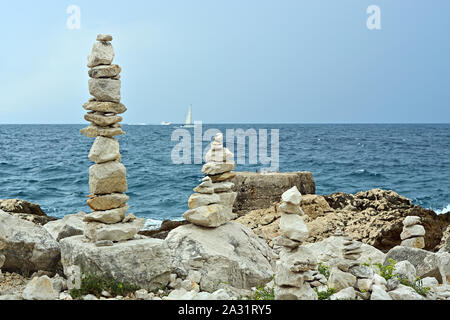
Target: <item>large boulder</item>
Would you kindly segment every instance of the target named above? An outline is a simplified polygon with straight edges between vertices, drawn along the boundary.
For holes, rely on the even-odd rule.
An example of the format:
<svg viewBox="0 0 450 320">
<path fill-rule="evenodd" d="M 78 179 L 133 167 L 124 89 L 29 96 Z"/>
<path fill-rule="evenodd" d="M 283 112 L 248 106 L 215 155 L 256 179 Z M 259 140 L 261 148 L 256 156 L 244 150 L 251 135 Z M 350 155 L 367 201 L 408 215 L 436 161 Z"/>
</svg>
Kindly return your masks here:
<svg viewBox="0 0 450 320">
<path fill-rule="evenodd" d="M 154 290 L 166 286 L 169 282 L 169 278 L 171 271 L 171 265 L 170 254 L 167 245 L 163 240 L 150 238 L 126 241 L 105 247 L 99 247 L 91 242 L 86 242 L 84 236 L 75 236 L 61 240 L 61 259 L 66 276 L 69 278 L 73 277 L 73 270 L 79 270 L 86 275 L 91 274 L 105 276 L 123 282 L 133 284 L 143 289 L 150 290 Z"/>
<path fill-rule="evenodd" d="M 304 244 L 305 247 L 312 251 L 318 261 L 321 262 L 330 267 L 337 267 L 338 263 L 343 259 L 342 250 L 344 246 L 345 241 L 343 237 L 332 236 L 324 240 L 314 243 Z M 362 243 L 360 248 L 362 252 L 360 258 L 356 261 L 362 264 L 363 263 L 375 264 L 376 263 L 383 263 L 385 259 L 385 254 L 379 250 L 367 244 Z"/>
<path fill-rule="evenodd" d="M 2 268 L 7 271 L 16 272 L 27 275 L 33 272 L 41 270 L 52 272 L 56 272 L 60 256 L 60 248 L 58 242 L 42 227 L 33 223 L 11 215 L 0 210 L 0 254 L 3 254 L 6 258 Z"/>
<path fill-rule="evenodd" d="M 40 225 L 44 225 L 50 221 L 56 220 L 57 219 L 46 215 L 45 213 L 38 204 L 32 203 L 24 200 L 14 199 L 8 199 L 6 200 L 0 200 L 0 209 L 12 215 L 20 218 Z"/>
<path fill-rule="evenodd" d="M 235 212 L 244 213 L 253 210 L 267 208 L 273 205 L 273 203 L 280 201 L 282 194 L 295 185 L 302 195 L 315 193 L 315 182 L 311 172 L 296 172 L 274 173 L 269 173 L 263 174 L 251 172 L 236 172 L 235 177 L 230 181 L 234 183 L 233 191 L 237 191 L 237 197 L 233 208 Z"/>
<path fill-rule="evenodd" d="M 51 280 L 48 276 L 43 276 L 41 277 L 34 277 L 26 286 L 24 290 L 22 295 L 24 300 L 57 300 L 59 296 L 59 292 L 54 289 L 53 284 Z"/>
<path fill-rule="evenodd" d="M 85 226 L 85 224 L 83 220 L 86 214 L 86 213 L 82 212 L 78 212 L 80 213 L 66 215 L 63 219 L 58 220 L 47 223 L 44 227 L 51 235 L 55 240 L 59 241 L 64 238 L 83 234 Z"/>
<path fill-rule="evenodd" d="M 231 222 L 216 228 L 208 228 L 197 226 L 192 224 L 184 225 L 172 230 L 167 236 L 166 241 L 171 251 L 173 269 L 179 276 L 186 277 L 192 269 L 201 272 L 200 288 L 204 291 L 214 292 L 220 283 L 226 283 L 236 288 L 243 289 L 249 289 L 255 286 L 263 285 L 271 280 L 273 276 L 272 259 L 272 251 L 265 242 L 257 237 L 250 229 L 238 223 Z"/>
<path fill-rule="evenodd" d="M 421 278 L 428 277 L 433 277 L 437 279 L 441 284 L 442 282 L 441 275 L 439 269 L 439 260 L 435 253 L 428 251 L 420 249 L 401 246 L 396 246 L 390 250 L 386 255 L 384 263 L 385 265 L 389 264 L 389 259 L 392 259 L 398 262 L 403 261 L 409 261 L 413 265 L 416 270 L 416 275 Z"/>
</svg>

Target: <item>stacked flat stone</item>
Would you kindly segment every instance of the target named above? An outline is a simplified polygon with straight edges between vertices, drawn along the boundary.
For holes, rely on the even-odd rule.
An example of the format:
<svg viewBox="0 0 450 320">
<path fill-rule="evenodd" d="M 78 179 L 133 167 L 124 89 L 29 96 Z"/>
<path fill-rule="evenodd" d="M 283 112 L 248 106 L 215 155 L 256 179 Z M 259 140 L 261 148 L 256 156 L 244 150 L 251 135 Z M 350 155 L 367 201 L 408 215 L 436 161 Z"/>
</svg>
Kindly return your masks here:
<svg viewBox="0 0 450 320">
<path fill-rule="evenodd" d="M 421 218 L 418 216 L 409 216 L 404 219 L 403 224 L 403 230 L 400 236 L 402 241 L 401 244 L 403 246 L 421 249 L 425 247 L 425 242 L 424 238 L 425 234 L 425 230 L 421 223 Z"/>
<path fill-rule="evenodd" d="M 374 279 L 374 273 L 373 269 L 368 266 L 363 265 L 358 261 L 361 256 L 362 252 L 362 243 L 354 240 L 352 237 L 348 236 L 339 228 L 334 235 L 343 237 L 344 242 L 343 243 L 344 246 L 342 250 L 343 259 L 337 263 L 338 269 L 345 273 L 349 273 L 354 276 L 353 279 L 355 288 L 362 292 L 366 293 L 371 291 Z"/>
<path fill-rule="evenodd" d="M 182 215 L 186 220 L 196 225 L 214 228 L 225 224 L 233 218 L 232 208 L 237 195 L 237 193 L 232 191 L 234 184 L 229 181 L 235 174 L 231 171 L 235 168 L 234 156 L 228 149 L 223 146 L 223 135 L 218 133 L 211 144 L 210 149 L 206 155 L 206 162 L 201 171 L 206 175 L 202 180 L 201 184 L 193 189 L 195 193 L 191 195 L 188 201 L 189 210 Z"/>
<path fill-rule="evenodd" d="M 275 300 L 317 300 L 317 293 L 312 289 L 311 285 L 314 281 L 314 285 L 321 286 L 322 283 L 319 284 L 320 277 L 317 270 L 318 265 L 316 259 L 311 251 L 300 244 L 307 239 L 309 232 L 301 216 L 305 214 L 300 207 L 301 199 L 301 195 L 296 186 L 282 194 L 282 202 L 279 207 L 281 211 L 280 230 L 281 235 L 274 239 L 274 245 L 281 246 L 280 257 L 276 264 L 275 279 Z"/>
<path fill-rule="evenodd" d="M 358 260 L 360 258 L 362 251 L 361 249 L 362 243 L 357 241 L 354 241 L 352 237 L 348 236 L 341 232 L 344 242 L 343 241 L 344 248 L 343 246 L 342 253 L 343 259 L 339 262 L 338 262 L 337 266 L 340 270 L 344 272 L 348 272 L 352 269 L 361 265 Z M 339 234 L 340 230 L 339 229 L 335 235 Z"/>
<path fill-rule="evenodd" d="M 121 155 L 118 141 L 114 136 L 125 134 L 119 122 L 123 120 L 118 114 L 124 113 L 127 109 L 121 102 L 120 88 L 121 84 L 120 77 L 121 67 L 112 63 L 114 55 L 111 36 L 99 34 L 88 59 L 89 75 L 89 90 L 92 97 L 83 107 L 88 111 L 84 118 L 92 124 L 80 130 L 87 137 L 95 139 L 88 156 L 91 161 L 96 163 L 89 168 L 89 178 L 90 194 L 87 203 L 93 212 L 85 216 L 86 225 L 84 234 L 88 239 L 101 245 L 111 245 L 112 241 L 132 240 L 145 223 L 145 219 L 138 219 L 132 214 L 125 216 L 129 208 L 127 204 L 129 197 L 125 194 L 127 187 L 126 168 L 121 162 Z"/>
</svg>

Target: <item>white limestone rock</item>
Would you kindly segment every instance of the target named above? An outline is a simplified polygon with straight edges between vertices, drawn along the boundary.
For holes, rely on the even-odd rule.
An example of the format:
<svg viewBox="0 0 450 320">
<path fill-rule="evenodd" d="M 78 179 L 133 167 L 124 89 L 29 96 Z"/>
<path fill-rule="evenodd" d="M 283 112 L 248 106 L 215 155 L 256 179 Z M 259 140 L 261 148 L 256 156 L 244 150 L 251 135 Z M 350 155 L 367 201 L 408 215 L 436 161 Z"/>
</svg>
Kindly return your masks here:
<svg viewBox="0 0 450 320">
<path fill-rule="evenodd" d="M 224 173 L 231 171 L 235 168 L 235 164 L 233 160 L 232 162 L 222 163 L 210 162 L 203 165 L 202 169 L 202 173 L 206 175 L 216 175 Z"/>
<path fill-rule="evenodd" d="M 92 78 L 111 78 L 115 77 L 119 75 L 121 71 L 121 67 L 115 64 L 111 65 L 101 65 L 91 68 L 88 72 L 89 76 Z"/>
<path fill-rule="evenodd" d="M 128 204 L 121 207 L 114 209 L 103 211 L 95 211 L 85 216 L 84 219 L 85 222 L 99 222 L 107 224 L 114 224 L 122 221 L 125 217 L 126 213 L 129 208 Z"/>
<path fill-rule="evenodd" d="M 282 199 L 285 203 L 286 202 L 296 205 L 300 205 L 302 198 L 301 194 L 295 185 L 294 187 L 293 187 L 282 194 Z"/>
<path fill-rule="evenodd" d="M 114 102 L 119 103 L 121 99 L 121 95 L 120 91 L 121 87 L 121 81 L 119 80 L 103 78 L 98 79 L 94 78 L 90 78 L 88 82 L 89 90 L 90 94 L 98 101 Z"/>
<path fill-rule="evenodd" d="M 114 50 L 112 45 L 108 42 L 96 42 L 93 46 L 92 50 L 88 57 L 88 61 L 87 66 L 90 68 L 92 68 L 99 65 L 110 65 L 112 62 L 114 58 Z"/>
<path fill-rule="evenodd" d="M 418 216 L 407 216 L 403 221 L 404 228 L 405 227 L 407 227 L 419 224 L 421 223 L 421 218 Z"/>
<path fill-rule="evenodd" d="M 122 193 L 127 191 L 126 169 L 124 165 L 120 163 L 115 161 L 105 163 L 92 165 L 89 169 L 89 179 L 90 193 L 98 195 L 105 194 L 118 193 Z"/>
<path fill-rule="evenodd" d="M 295 272 L 302 272 L 316 269 L 318 265 L 317 260 L 313 253 L 309 249 L 304 246 L 301 246 L 293 250 L 282 250 L 280 253 L 280 260 L 287 265 L 290 271 Z"/>
<path fill-rule="evenodd" d="M 208 194 L 194 193 L 189 197 L 188 202 L 188 206 L 190 209 L 194 209 L 199 207 L 206 206 L 212 204 L 217 204 L 220 200 L 220 199 L 219 195 L 215 194 Z"/>
<path fill-rule="evenodd" d="M 421 225 L 412 225 L 414 226 L 404 227 L 402 232 L 400 235 L 401 240 L 410 239 L 408 238 L 416 237 L 420 237 L 425 236 L 425 230 L 423 226 Z"/>
<path fill-rule="evenodd" d="M 103 211 L 118 208 L 122 206 L 129 200 L 129 196 L 123 193 L 113 193 L 111 194 L 102 195 L 94 196 L 90 197 L 87 201 L 88 206 L 94 211 Z"/>
<path fill-rule="evenodd" d="M 328 287 L 331 288 L 336 289 L 334 290 L 339 291 L 348 287 L 353 287 L 356 283 L 357 278 L 351 274 L 349 273 L 344 272 L 336 268 L 332 268 L 330 272 L 330 276 L 328 280 Z"/>
<path fill-rule="evenodd" d="M 414 266 L 408 261 L 404 260 L 404 261 L 397 262 L 394 267 L 393 273 L 401 278 L 406 278 L 409 282 L 414 283 L 416 279 L 416 270 Z"/>
<path fill-rule="evenodd" d="M 386 292 L 387 291 L 380 286 L 375 284 L 372 287 L 372 291 L 371 295 L 370 300 L 392 300 L 391 296 Z"/>
<path fill-rule="evenodd" d="M 212 183 L 211 186 L 213 189 L 215 193 L 231 192 L 234 186 L 234 183 L 229 181 L 224 181 L 226 182 L 222 182 Z"/>
<path fill-rule="evenodd" d="M 26 286 L 22 294 L 23 299 L 28 300 L 57 300 L 59 297 L 59 293 L 54 290 L 52 282 L 48 276 L 43 276 L 41 277 L 36 277 L 31 280 Z"/>
<path fill-rule="evenodd" d="M 64 238 L 83 234 L 85 226 L 85 224 L 83 220 L 86 214 L 86 213 L 82 212 L 78 212 L 80 213 L 66 215 L 62 219 L 54 221 L 50 221 L 43 226 L 57 242 Z"/>
<path fill-rule="evenodd" d="M 122 282 L 126 282 L 147 290 L 152 291 L 165 286 L 169 283 L 169 278 L 171 267 L 171 259 L 169 250 L 164 240 L 149 238 L 119 242 L 110 247 L 98 247 L 93 243 L 85 242 L 83 236 L 76 236 L 61 240 L 61 261 L 63 265 L 65 275 L 71 277 L 70 269 L 82 269 L 87 274 L 97 274 L 107 276 Z"/>
<path fill-rule="evenodd" d="M 311 250 L 318 260 L 330 267 L 338 266 L 336 265 L 342 261 L 342 248 L 344 245 L 345 240 L 341 237 L 332 236 L 320 241 L 314 243 L 310 243 L 303 245 L 307 248 Z M 374 247 L 364 243 L 361 243 L 361 247 L 362 253 L 358 260 L 355 261 L 355 263 L 369 263 L 369 262 L 373 264 L 378 263 L 384 263 L 386 255 L 382 252 Z"/>
<path fill-rule="evenodd" d="M 406 260 L 410 262 L 414 266 L 416 270 L 416 275 L 421 278 L 429 276 L 434 277 L 440 281 L 441 281 L 441 275 L 439 271 L 438 264 L 438 258 L 436 254 L 432 252 L 420 249 L 401 246 L 397 246 L 389 250 L 385 257 L 383 264 L 388 266 L 389 262 L 389 259 L 393 259 L 398 262 Z"/>
<path fill-rule="evenodd" d="M 95 125 L 102 127 L 107 127 L 115 124 L 118 123 L 123 120 L 123 118 L 119 116 L 113 115 L 108 115 L 108 116 L 101 114 L 87 113 L 84 117 L 85 120 L 90 122 Z"/>
<path fill-rule="evenodd" d="M 183 214 L 183 218 L 190 222 L 199 226 L 208 227 L 218 227 L 225 224 L 233 218 L 232 207 L 225 207 L 219 204 L 211 204 L 213 205 L 204 206 L 193 209 L 188 210 Z"/>
<path fill-rule="evenodd" d="M 91 125 L 80 130 L 80 132 L 84 135 L 89 138 L 95 138 L 99 136 L 110 137 L 112 137 L 125 134 L 125 133 L 120 126 L 115 125 L 108 127 L 102 127 L 91 124 Z"/>
<path fill-rule="evenodd" d="M 414 248 L 423 249 L 425 246 L 425 242 L 424 237 L 415 237 L 407 239 L 406 239 L 401 242 L 401 246 L 404 246 Z"/>
<path fill-rule="evenodd" d="M 438 268 L 442 279 L 442 283 L 445 285 L 450 285 L 450 253 L 446 252 L 438 252 L 437 254 L 436 252 Z"/>
<path fill-rule="evenodd" d="M 439 284 L 438 280 L 436 278 L 432 277 L 426 277 L 422 279 L 421 280 L 422 286 L 424 287 L 428 287 L 432 288 L 438 286 Z"/>
<path fill-rule="evenodd" d="M 360 292 L 367 291 L 372 291 L 373 281 L 374 280 L 365 278 L 366 279 L 358 279 L 356 285 Z"/>
<path fill-rule="evenodd" d="M 95 140 L 90 150 L 89 156 L 88 156 L 90 160 L 96 163 L 102 163 L 121 159 L 119 143 L 117 139 L 98 136 Z"/>
<path fill-rule="evenodd" d="M 307 227 L 303 220 L 299 215 L 291 214 L 281 213 L 281 216 L 279 225 L 280 233 L 286 237 L 292 240 L 301 242 L 306 240 L 308 238 L 309 232 Z"/>
<path fill-rule="evenodd" d="M 292 240 L 282 235 L 280 235 L 272 240 L 273 244 L 277 246 L 285 247 L 293 249 L 293 248 L 297 248 L 301 243 L 297 241 Z"/>
<path fill-rule="evenodd" d="M 304 283 L 304 277 L 302 273 L 298 273 L 292 272 L 289 268 L 290 266 L 282 261 L 277 261 L 275 271 L 275 284 L 278 286 L 283 286 L 300 287 L 305 284 Z"/>
<path fill-rule="evenodd" d="M 127 108 L 121 103 L 108 102 L 96 101 L 95 99 L 91 99 L 91 100 L 84 104 L 83 107 L 85 110 L 99 112 L 108 113 L 121 114 L 127 111 Z"/>
<path fill-rule="evenodd" d="M 224 148 L 220 149 L 214 149 L 216 150 L 211 149 L 206 153 L 205 158 L 205 159 L 207 163 L 211 162 L 222 163 L 229 162 L 233 162 L 234 156 L 227 148 Z"/>
<path fill-rule="evenodd" d="M 2 268 L 15 272 L 26 274 L 40 270 L 53 272 L 56 271 L 60 256 L 60 248 L 59 244 L 46 229 L 29 221 L 18 218 L 0 210 L 0 246 L 1 254 L 5 256 L 5 260 Z"/>
<path fill-rule="evenodd" d="M 279 205 L 279 209 L 283 212 L 289 214 L 293 214 L 302 216 L 305 214 L 299 205 L 295 205 L 288 202 L 283 202 Z"/>
<path fill-rule="evenodd" d="M 356 300 L 356 292 L 354 288 L 352 287 L 347 287 L 334 294 L 330 296 L 330 300 Z"/>
<path fill-rule="evenodd" d="M 145 219 L 141 218 L 138 218 L 133 221 L 127 223 L 105 224 L 96 222 L 92 222 L 86 223 L 86 227 L 84 233 L 85 236 L 92 241 L 95 242 L 103 240 L 108 240 L 116 242 L 121 241 L 134 239 L 137 233 L 144 227 L 145 223 Z"/>
<path fill-rule="evenodd" d="M 202 291 L 215 292 L 218 283 L 226 283 L 233 287 L 241 289 L 250 289 L 256 286 L 263 285 L 271 280 L 273 276 L 273 270 L 271 265 L 272 257 L 272 251 L 264 241 L 256 236 L 252 230 L 238 223 L 231 222 L 216 228 L 206 228 L 190 224 L 184 225 L 174 229 L 168 234 L 166 241 L 171 251 L 173 269 L 180 277 L 186 278 L 191 270 L 195 270 L 201 273 L 200 287 Z"/>
<path fill-rule="evenodd" d="M 96 40 L 99 41 L 112 41 L 113 39 L 113 37 L 111 35 L 107 34 L 98 34 Z"/>
<path fill-rule="evenodd" d="M 217 194 L 215 194 L 219 196 L 219 200 L 218 204 L 225 206 L 233 207 L 233 205 L 237 196 L 237 192 L 222 192 Z"/>
<path fill-rule="evenodd" d="M 295 287 L 291 287 L 285 286 L 281 287 L 276 285 L 274 292 L 275 296 L 275 300 L 318 300 L 317 294 L 309 285 L 305 284 L 299 288 Z"/>
<path fill-rule="evenodd" d="M 425 298 L 421 295 L 417 293 L 414 289 L 408 286 L 402 285 L 400 284 L 396 289 L 391 291 L 388 293 L 392 299 L 393 300 L 425 300 Z"/>
</svg>

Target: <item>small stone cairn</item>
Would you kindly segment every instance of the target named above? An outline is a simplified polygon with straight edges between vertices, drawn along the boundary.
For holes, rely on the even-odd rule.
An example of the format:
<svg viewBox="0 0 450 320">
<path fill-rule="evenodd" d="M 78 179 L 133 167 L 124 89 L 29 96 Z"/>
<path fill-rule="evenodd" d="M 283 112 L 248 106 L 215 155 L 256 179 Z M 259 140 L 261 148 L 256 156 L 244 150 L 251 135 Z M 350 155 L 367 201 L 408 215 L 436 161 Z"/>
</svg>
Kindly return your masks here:
<svg viewBox="0 0 450 320">
<path fill-rule="evenodd" d="M 117 115 L 123 113 L 128 109 L 120 103 L 121 97 L 120 91 L 121 85 L 120 77 L 121 67 L 112 63 L 114 56 L 114 50 L 111 44 L 112 36 L 99 34 L 88 59 L 89 75 L 89 91 L 93 97 L 82 107 L 88 111 L 84 118 L 92 124 L 80 130 L 87 137 L 95 139 L 88 156 L 91 161 L 96 163 L 89 168 L 89 178 L 90 194 L 87 203 L 93 212 L 86 215 L 84 219 L 86 223 L 84 234 L 86 238 L 100 246 L 106 246 L 111 245 L 115 242 L 133 239 L 145 223 L 145 219 L 138 219 L 133 214 L 125 215 L 129 207 L 127 203 L 129 197 L 125 194 L 127 187 L 126 168 L 121 162 L 121 155 L 119 149 L 119 142 L 114 136 L 125 134 L 119 123 L 123 118 Z"/>
<path fill-rule="evenodd" d="M 352 274 L 355 278 L 355 288 L 362 292 L 368 292 L 371 288 L 373 283 L 373 279 L 374 273 L 373 269 L 368 266 L 363 265 L 359 262 L 362 252 L 362 243 L 354 240 L 353 238 L 347 235 L 339 228 L 338 228 L 334 236 L 340 236 L 344 239 L 342 253 L 343 258 L 337 265 L 338 269 L 343 272 Z"/>
<path fill-rule="evenodd" d="M 400 246 L 403 246 L 421 249 L 425 247 L 425 242 L 424 238 L 425 234 L 425 230 L 421 223 L 421 218 L 418 216 L 409 216 L 404 219 L 403 224 L 403 230 L 400 236 L 402 241 Z"/>
<path fill-rule="evenodd" d="M 232 208 L 237 195 L 237 193 L 232 191 L 234 185 L 230 180 L 236 175 L 232 171 L 235 167 L 234 156 L 228 149 L 223 146 L 223 135 L 218 133 L 211 144 L 210 149 L 205 156 L 206 162 L 201 171 L 206 175 L 202 180 L 201 184 L 193 189 L 195 193 L 191 195 L 188 201 L 189 210 L 182 215 L 188 221 L 199 226 L 215 228 L 223 225 L 232 220 L 233 216 Z"/>
<path fill-rule="evenodd" d="M 311 251 L 305 247 L 301 247 L 301 243 L 306 240 L 309 234 L 308 230 L 302 218 L 304 213 L 300 207 L 301 199 L 301 194 L 295 186 L 282 194 L 282 202 L 279 208 L 281 210 L 280 227 L 280 233 L 282 234 L 274 239 L 274 245 L 281 247 L 280 258 L 276 263 L 275 288 L 275 300 L 317 300 L 317 295 L 312 286 L 319 287 L 326 283 L 326 279 L 322 279 L 321 275 L 317 271 L 318 264 L 316 259 Z"/>
<path fill-rule="evenodd" d="M 338 262 L 337 268 L 344 272 L 349 272 L 353 268 L 360 266 L 358 260 L 360 257 L 362 252 L 361 248 L 362 244 L 361 242 L 354 241 L 353 238 L 343 233 L 341 229 L 339 229 L 335 232 L 335 236 L 339 236 L 343 237 L 344 242 L 343 243 L 342 255 L 343 257 L 342 261 Z"/>
</svg>

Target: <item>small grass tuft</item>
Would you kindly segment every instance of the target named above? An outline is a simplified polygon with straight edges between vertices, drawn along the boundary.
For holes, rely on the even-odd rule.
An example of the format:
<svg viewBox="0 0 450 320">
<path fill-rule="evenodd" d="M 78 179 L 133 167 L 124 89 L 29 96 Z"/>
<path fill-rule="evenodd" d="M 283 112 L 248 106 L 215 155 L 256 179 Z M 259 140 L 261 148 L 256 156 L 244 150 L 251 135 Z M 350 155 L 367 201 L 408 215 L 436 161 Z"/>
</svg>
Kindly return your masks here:
<svg viewBox="0 0 450 320">
<path fill-rule="evenodd" d="M 275 300 L 274 288 L 260 286 L 258 287 L 257 287 L 252 297 L 249 297 L 249 300 Z"/>
<path fill-rule="evenodd" d="M 330 296 L 337 292 L 332 288 L 328 288 L 327 291 L 321 291 L 319 292 L 317 288 L 313 289 L 315 290 L 318 296 L 318 300 L 328 300 Z"/>
<path fill-rule="evenodd" d="M 123 283 L 105 276 L 102 276 L 91 274 L 87 275 L 83 275 L 80 289 L 74 289 L 70 290 L 70 294 L 73 299 L 80 299 L 84 296 L 90 294 L 94 294 L 97 298 L 101 296 L 102 291 L 107 291 L 113 296 L 126 296 L 130 293 L 134 292 L 140 288 L 136 286 L 128 283 Z"/>
</svg>

